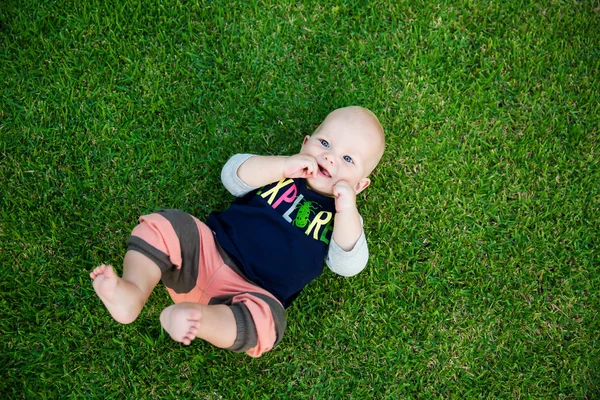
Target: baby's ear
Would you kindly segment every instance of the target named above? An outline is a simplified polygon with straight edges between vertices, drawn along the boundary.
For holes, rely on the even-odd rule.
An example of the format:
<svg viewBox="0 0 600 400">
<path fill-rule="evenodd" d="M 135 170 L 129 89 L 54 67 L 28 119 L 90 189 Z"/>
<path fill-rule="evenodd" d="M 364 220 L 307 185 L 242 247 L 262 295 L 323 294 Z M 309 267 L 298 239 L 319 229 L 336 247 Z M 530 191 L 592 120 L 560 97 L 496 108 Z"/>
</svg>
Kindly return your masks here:
<svg viewBox="0 0 600 400">
<path fill-rule="evenodd" d="M 308 134 L 306 137 L 305 135 L 302 145 L 304 146 L 310 138 L 310 137 Z"/>
<path fill-rule="evenodd" d="M 362 178 L 357 184 L 354 189 L 357 195 L 369 186 L 371 182 L 369 178 Z"/>
</svg>

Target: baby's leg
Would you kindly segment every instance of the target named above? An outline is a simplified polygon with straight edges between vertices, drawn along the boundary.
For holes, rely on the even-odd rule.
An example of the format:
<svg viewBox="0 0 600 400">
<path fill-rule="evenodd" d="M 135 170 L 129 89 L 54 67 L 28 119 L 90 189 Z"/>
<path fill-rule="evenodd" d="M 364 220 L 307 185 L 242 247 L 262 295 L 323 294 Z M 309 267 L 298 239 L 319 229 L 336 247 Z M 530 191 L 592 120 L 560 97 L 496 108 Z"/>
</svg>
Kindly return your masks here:
<svg viewBox="0 0 600 400">
<path fill-rule="evenodd" d="M 224 305 L 206 305 L 186 302 L 188 303 L 181 303 L 170 306 L 163 310 L 160 316 L 160 320 L 163 327 L 175 341 L 188 345 L 196 338 L 200 338 L 220 348 L 230 348 L 235 342 L 237 335 L 237 329 L 236 320 L 233 313 L 229 307 Z"/>
<path fill-rule="evenodd" d="M 185 302 L 176 304 L 165 309 L 161 314 L 160 320 L 163 327 L 171 336 L 174 340 L 189 345 L 195 338 L 200 338 L 218 347 L 228 349 L 234 352 L 244 352 L 253 357 L 257 357 L 270 350 L 282 339 L 286 325 L 284 308 L 274 297 L 266 292 L 244 292 L 237 294 L 228 294 L 211 298 L 209 305 Z M 243 285 L 251 289 L 253 285 L 238 276 Z"/>
<path fill-rule="evenodd" d="M 123 277 L 119 277 L 111 266 L 103 265 L 96 268 L 90 273 L 95 291 L 115 320 L 124 324 L 129 324 L 137 318 L 149 296 L 161 277 L 161 270 L 151 259 L 136 251 L 129 251 L 125 254 Z"/>
</svg>

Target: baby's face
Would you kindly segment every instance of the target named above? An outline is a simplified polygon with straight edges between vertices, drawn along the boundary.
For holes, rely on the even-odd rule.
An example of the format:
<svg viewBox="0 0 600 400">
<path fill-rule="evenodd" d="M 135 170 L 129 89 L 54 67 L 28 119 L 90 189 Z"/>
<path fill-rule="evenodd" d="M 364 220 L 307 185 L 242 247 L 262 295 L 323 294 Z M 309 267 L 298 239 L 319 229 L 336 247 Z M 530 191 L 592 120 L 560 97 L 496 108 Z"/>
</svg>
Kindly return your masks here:
<svg viewBox="0 0 600 400">
<path fill-rule="evenodd" d="M 341 181 L 346 181 L 358 193 L 365 189 L 371 182 L 367 177 L 378 162 L 381 155 L 383 140 L 374 122 L 365 115 L 357 115 L 342 109 L 331 113 L 313 135 L 305 137 L 300 154 L 311 155 L 317 162 L 319 169 L 317 177 L 307 179 L 308 186 L 313 190 L 328 196 L 332 195 L 334 186 Z"/>
</svg>

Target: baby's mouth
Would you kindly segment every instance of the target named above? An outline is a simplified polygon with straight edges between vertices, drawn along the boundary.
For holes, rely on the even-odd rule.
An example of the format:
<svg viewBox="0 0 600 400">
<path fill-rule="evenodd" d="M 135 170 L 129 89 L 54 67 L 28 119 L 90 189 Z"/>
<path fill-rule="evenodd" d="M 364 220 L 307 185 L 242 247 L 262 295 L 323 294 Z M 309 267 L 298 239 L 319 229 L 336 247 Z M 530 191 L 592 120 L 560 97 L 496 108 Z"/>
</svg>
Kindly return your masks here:
<svg viewBox="0 0 600 400">
<path fill-rule="evenodd" d="M 320 165 L 319 166 L 319 172 L 323 175 L 329 178 L 331 177 L 331 176 L 327 170 Z"/>
</svg>

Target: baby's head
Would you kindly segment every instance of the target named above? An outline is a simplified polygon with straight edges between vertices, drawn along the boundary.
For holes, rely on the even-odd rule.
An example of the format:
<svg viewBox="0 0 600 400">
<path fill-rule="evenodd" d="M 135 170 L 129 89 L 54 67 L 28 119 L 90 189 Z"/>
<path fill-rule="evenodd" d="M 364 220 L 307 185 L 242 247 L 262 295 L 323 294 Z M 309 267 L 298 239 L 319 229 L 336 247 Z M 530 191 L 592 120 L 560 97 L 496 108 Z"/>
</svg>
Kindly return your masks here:
<svg viewBox="0 0 600 400">
<path fill-rule="evenodd" d="M 358 194 L 370 184 L 369 176 L 379 162 L 384 152 L 385 144 L 383 129 L 376 116 L 366 108 L 353 106 L 334 110 L 329 114 L 312 135 L 304 138 L 303 145 L 300 154 L 310 155 L 315 158 L 319 166 L 318 177 L 306 179 L 309 187 L 317 192 L 327 195 L 332 195 L 335 184 L 342 180 L 348 182 Z"/>
</svg>

